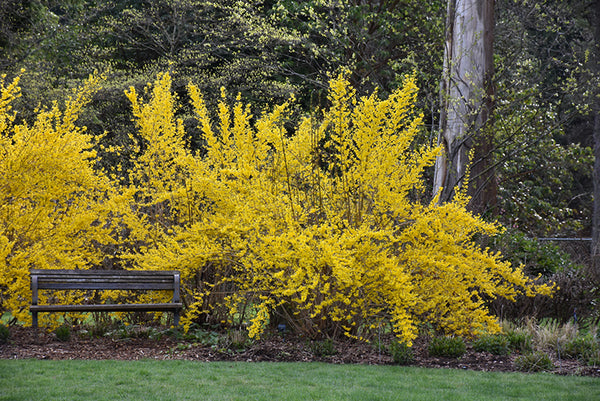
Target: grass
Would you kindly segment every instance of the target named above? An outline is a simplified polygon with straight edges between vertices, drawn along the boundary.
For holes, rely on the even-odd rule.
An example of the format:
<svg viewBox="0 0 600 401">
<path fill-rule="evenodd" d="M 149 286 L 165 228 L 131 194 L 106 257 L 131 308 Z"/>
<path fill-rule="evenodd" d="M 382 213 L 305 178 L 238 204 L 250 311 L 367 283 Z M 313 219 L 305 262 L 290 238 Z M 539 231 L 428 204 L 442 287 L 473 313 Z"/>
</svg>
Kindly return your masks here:
<svg viewBox="0 0 600 401">
<path fill-rule="evenodd" d="M 0 360 L 0 400 L 18 401 L 23 400 L 148 400 L 397 400 L 537 400 L 587 400 L 600 399 L 600 379 L 596 378 L 542 374 L 501 373 L 391 366 L 333 365 L 318 363 L 253 363 L 170 361 L 56 361 L 30 360 Z"/>
</svg>

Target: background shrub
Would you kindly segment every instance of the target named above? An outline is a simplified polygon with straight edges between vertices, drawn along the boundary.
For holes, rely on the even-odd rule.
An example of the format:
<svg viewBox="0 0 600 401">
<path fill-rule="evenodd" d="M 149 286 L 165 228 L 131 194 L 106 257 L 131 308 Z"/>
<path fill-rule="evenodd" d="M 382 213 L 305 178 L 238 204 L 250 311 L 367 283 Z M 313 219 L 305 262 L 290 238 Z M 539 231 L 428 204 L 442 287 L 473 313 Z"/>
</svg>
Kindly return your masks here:
<svg viewBox="0 0 600 401">
<path fill-rule="evenodd" d="M 503 234 L 494 238 L 493 248 L 501 252 L 504 258 L 514 266 L 523 265 L 525 273 L 531 277 L 541 276 L 540 282 L 555 282 L 558 288 L 553 297 L 527 297 L 522 294 L 516 297 L 516 302 L 511 302 L 502 298 L 496 298 L 491 304 L 491 308 L 496 315 L 504 319 L 545 318 L 551 318 L 566 322 L 574 318 L 581 319 L 598 315 L 598 278 L 592 266 L 589 257 L 589 245 L 583 241 L 563 241 L 559 243 L 551 241 L 541 241 L 536 238 L 527 238 L 524 233 L 508 230 Z"/>
</svg>

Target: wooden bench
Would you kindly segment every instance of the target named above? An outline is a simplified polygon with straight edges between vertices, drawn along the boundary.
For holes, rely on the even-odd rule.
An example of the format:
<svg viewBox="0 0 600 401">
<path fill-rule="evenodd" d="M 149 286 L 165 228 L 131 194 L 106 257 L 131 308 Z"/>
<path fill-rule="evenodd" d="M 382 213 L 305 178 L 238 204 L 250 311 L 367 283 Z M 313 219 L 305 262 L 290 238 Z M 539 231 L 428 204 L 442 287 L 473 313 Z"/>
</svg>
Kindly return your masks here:
<svg viewBox="0 0 600 401">
<path fill-rule="evenodd" d="M 30 308 L 32 315 L 32 326 L 38 328 L 38 312 L 90 312 L 99 311 L 120 312 L 143 311 L 165 311 L 174 313 L 174 325 L 178 327 L 180 311 L 183 307 L 180 298 L 180 273 L 176 271 L 140 271 L 118 270 L 65 270 L 31 269 L 30 273 L 31 277 L 32 301 Z M 56 304 L 38 305 L 38 290 L 164 290 L 173 291 L 172 303 L 119 304 L 83 304 L 61 305 Z"/>
</svg>

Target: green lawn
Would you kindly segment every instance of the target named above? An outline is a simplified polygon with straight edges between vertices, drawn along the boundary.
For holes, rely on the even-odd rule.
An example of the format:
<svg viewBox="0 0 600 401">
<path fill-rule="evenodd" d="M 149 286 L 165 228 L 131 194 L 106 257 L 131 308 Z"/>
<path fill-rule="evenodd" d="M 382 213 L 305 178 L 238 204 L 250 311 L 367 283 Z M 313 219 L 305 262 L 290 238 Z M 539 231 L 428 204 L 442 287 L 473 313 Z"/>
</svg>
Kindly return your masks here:
<svg viewBox="0 0 600 401">
<path fill-rule="evenodd" d="M 70 361 L 0 360 L 0 400 L 36 400 L 111 400 L 329 400 L 527 400 L 600 400 L 600 379 L 585 377 L 568 377 L 546 374 L 489 373 L 443 369 L 425 369 L 410 367 L 384 366 L 336 365 L 316 363 L 207 363 L 184 361 Z"/>
</svg>

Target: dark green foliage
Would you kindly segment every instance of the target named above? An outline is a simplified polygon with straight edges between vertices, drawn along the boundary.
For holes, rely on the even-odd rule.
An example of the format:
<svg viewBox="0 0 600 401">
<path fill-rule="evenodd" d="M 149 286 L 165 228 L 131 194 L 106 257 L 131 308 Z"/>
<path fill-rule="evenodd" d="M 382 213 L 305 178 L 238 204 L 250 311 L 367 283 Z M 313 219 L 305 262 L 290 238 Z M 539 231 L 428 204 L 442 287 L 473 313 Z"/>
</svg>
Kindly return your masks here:
<svg viewBox="0 0 600 401">
<path fill-rule="evenodd" d="M 337 351 L 333 342 L 331 339 L 324 339 L 326 340 L 315 341 L 309 342 L 309 347 L 315 356 L 322 357 L 330 356 L 335 355 Z"/>
<path fill-rule="evenodd" d="M 591 49 L 595 24 L 586 17 L 591 15 L 587 2 L 548 0 L 532 2 L 517 2 L 510 0 L 499 0 L 496 4 L 496 19 L 494 48 L 497 77 L 495 127 L 496 158 L 499 164 L 498 175 L 498 214 L 501 221 L 508 226 L 525 232 L 530 236 L 581 236 L 583 229 L 590 227 L 592 185 L 591 166 L 593 156 L 591 147 L 593 116 L 589 108 L 590 96 L 594 96 L 595 79 L 587 75 L 585 65 Z"/>
<path fill-rule="evenodd" d="M 398 76 L 416 69 L 419 76 L 420 85 L 426 93 L 437 97 L 437 81 L 441 75 L 443 47 L 445 4 L 441 1 L 420 2 L 409 0 L 390 2 L 368 2 L 353 0 L 327 2 L 311 0 L 303 1 L 277 0 L 267 13 L 276 23 L 291 32 L 298 32 L 299 41 L 290 49 L 281 49 L 284 60 L 283 65 L 297 73 L 291 78 L 300 82 L 318 80 L 320 88 L 327 73 L 335 71 L 341 66 L 349 67 L 352 73 L 351 82 L 361 94 L 378 87 L 384 93 L 399 83 Z M 289 62 L 295 60 L 294 65 Z"/>
<path fill-rule="evenodd" d="M 66 342 L 70 340 L 71 334 L 71 330 L 69 326 L 65 325 L 62 325 L 57 328 L 56 328 L 55 332 L 56 338 L 60 341 Z"/>
<path fill-rule="evenodd" d="M 8 327 L 3 324 L 0 323 L 0 344 L 2 344 L 7 343 L 10 337 L 10 332 L 8 328 Z"/>
<path fill-rule="evenodd" d="M 535 351 L 523 355 L 516 358 L 514 363 L 516 368 L 520 371 L 529 372 L 550 371 L 554 369 L 554 365 L 547 353 L 540 351 Z"/>
<path fill-rule="evenodd" d="M 198 342 L 204 346 L 220 346 L 223 342 L 221 334 L 215 331 L 211 330 L 206 330 L 197 326 L 196 326 L 191 329 L 184 335 L 184 339 L 188 341 Z"/>
<path fill-rule="evenodd" d="M 389 350 L 395 363 L 402 365 L 408 365 L 414 362 L 414 354 L 412 348 L 407 345 L 407 344 L 403 342 L 394 341 L 389 345 Z"/>
<path fill-rule="evenodd" d="M 164 330 L 160 330 L 155 327 L 150 326 L 136 325 L 120 325 L 113 330 L 107 331 L 103 336 L 108 337 L 121 339 L 138 338 L 158 340 L 166 334 Z"/>
<path fill-rule="evenodd" d="M 500 334 L 495 335 L 484 335 L 478 338 L 473 342 L 473 346 L 475 351 L 482 352 L 487 352 L 491 353 L 495 355 L 507 355 L 509 352 L 509 341 L 506 335 Z"/>
<path fill-rule="evenodd" d="M 533 276 L 540 274 L 546 277 L 554 273 L 567 269 L 572 263 L 569 255 L 561 250 L 556 244 L 550 241 L 540 241 L 536 238 L 528 238 L 523 232 L 512 230 L 508 230 L 495 239 L 497 249 L 501 250 L 503 255 L 506 260 L 510 261 L 512 265 L 517 266 L 523 265 L 525 272 Z"/>
<path fill-rule="evenodd" d="M 429 345 L 428 350 L 430 356 L 438 357 L 442 357 L 457 358 L 462 356 L 466 351 L 466 346 L 463 338 L 459 337 L 441 336 L 443 337 L 433 337 Z"/>
<path fill-rule="evenodd" d="M 221 332 L 214 330 L 209 327 L 204 327 L 197 325 L 193 325 L 189 331 L 182 336 L 183 340 L 190 343 L 221 350 L 242 350 L 247 348 L 252 345 L 253 340 L 248 337 L 248 333 L 246 330 L 234 329 L 225 332 Z"/>
</svg>

